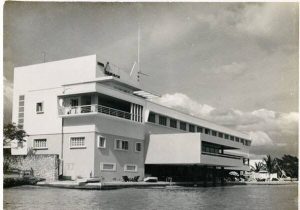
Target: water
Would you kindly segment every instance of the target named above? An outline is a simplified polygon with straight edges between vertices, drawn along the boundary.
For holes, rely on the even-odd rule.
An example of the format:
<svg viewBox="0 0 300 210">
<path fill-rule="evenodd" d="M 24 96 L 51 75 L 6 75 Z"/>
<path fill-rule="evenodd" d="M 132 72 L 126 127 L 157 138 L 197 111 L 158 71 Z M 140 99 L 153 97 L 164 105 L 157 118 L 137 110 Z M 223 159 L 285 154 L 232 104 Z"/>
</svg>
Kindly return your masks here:
<svg viewBox="0 0 300 210">
<path fill-rule="evenodd" d="M 238 209 L 255 209 L 290 210 L 297 209 L 298 201 L 298 193 L 297 185 L 265 186 L 249 186 L 244 186 L 212 187 L 206 188 L 155 188 L 135 189 L 131 188 L 114 190 L 100 191 L 89 191 L 85 190 L 65 189 L 31 186 L 23 186 L 6 189 L 4 189 L 4 209 L 24 209 L 28 210 L 37 209 L 70 209 L 74 210 L 79 209 L 120 209 L 125 210 L 130 209 L 143 210 L 165 209 L 169 210 L 180 209 L 231 209 L 229 210 Z"/>
</svg>

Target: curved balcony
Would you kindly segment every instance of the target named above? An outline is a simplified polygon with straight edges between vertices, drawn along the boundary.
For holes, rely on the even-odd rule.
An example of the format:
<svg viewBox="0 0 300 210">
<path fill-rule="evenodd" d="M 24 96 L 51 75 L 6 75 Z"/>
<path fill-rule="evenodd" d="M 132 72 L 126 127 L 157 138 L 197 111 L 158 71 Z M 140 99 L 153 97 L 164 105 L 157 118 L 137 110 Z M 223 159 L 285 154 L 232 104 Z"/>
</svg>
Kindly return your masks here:
<svg viewBox="0 0 300 210">
<path fill-rule="evenodd" d="M 101 105 L 95 104 L 91 104 L 93 105 L 72 106 L 68 107 L 59 107 L 59 116 L 73 116 L 91 114 L 95 114 L 100 113 L 113 116 L 124 119 L 131 120 L 139 122 L 142 122 L 142 115 L 138 115 L 127 112 L 109 107 L 108 107 Z"/>
</svg>

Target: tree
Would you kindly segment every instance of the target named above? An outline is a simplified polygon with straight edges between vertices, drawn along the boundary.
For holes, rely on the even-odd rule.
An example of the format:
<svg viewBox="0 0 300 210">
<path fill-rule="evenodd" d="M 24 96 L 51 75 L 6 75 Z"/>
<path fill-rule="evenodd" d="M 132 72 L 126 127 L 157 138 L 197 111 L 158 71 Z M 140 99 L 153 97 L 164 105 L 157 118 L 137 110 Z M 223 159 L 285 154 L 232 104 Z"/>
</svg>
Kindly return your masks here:
<svg viewBox="0 0 300 210">
<path fill-rule="evenodd" d="M 275 159 L 272 159 L 270 155 L 267 155 L 267 157 L 263 158 L 263 160 L 265 164 L 266 170 L 267 170 L 269 175 L 269 180 L 270 178 L 270 174 L 275 172 L 276 168 L 276 166 L 275 168 L 276 163 Z"/>
<path fill-rule="evenodd" d="M 256 162 L 254 166 L 251 166 L 251 170 L 255 172 L 259 172 L 260 170 L 264 168 L 264 164 L 262 162 L 258 162 L 257 164 Z"/>
<path fill-rule="evenodd" d="M 4 139 L 3 143 L 6 143 L 16 139 L 19 142 L 24 142 L 27 140 L 23 139 L 27 136 L 28 136 L 24 130 L 23 129 L 19 129 L 15 124 L 5 124 L 3 128 L 3 131 Z"/>
<path fill-rule="evenodd" d="M 283 172 L 280 170 L 283 170 L 287 176 L 294 178 L 297 178 L 298 176 L 298 158 L 290 155 L 286 155 L 286 153 L 281 159 L 279 158 L 276 159 L 278 165 L 280 169 L 279 170 L 281 174 Z"/>
</svg>

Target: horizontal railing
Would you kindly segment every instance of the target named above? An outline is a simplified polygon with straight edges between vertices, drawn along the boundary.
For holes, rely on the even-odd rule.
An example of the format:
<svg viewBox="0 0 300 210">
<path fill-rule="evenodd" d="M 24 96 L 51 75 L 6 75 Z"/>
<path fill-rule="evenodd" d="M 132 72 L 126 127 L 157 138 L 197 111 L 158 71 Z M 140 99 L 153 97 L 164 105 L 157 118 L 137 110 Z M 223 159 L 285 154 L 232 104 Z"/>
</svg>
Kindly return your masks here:
<svg viewBox="0 0 300 210">
<path fill-rule="evenodd" d="M 206 155 L 215 156 L 228 158 L 237 159 L 241 159 L 242 157 L 243 156 L 239 156 L 227 154 L 216 153 L 204 152 L 202 150 L 202 155 Z"/>
<path fill-rule="evenodd" d="M 142 122 L 142 116 L 140 115 L 136 115 L 131 113 L 105 106 L 96 104 L 93 104 L 91 105 L 74 106 L 68 107 L 60 107 L 59 110 L 59 115 L 75 115 L 79 114 L 96 113 L 100 113 L 109 115 L 121 118 L 135 121 L 140 122 Z"/>
</svg>

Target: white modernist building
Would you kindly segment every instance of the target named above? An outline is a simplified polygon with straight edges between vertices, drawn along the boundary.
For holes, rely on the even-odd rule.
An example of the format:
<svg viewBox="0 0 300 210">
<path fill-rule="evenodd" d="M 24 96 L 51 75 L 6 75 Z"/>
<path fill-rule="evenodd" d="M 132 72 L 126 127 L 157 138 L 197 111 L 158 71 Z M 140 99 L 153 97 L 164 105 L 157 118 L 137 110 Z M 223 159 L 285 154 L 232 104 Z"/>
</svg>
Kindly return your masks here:
<svg viewBox="0 0 300 210">
<path fill-rule="evenodd" d="M 241 171 L 249 170 L 249 163 L 248 154 L 251 141 L 248 135 L 226 128 L 160 105 L 149 101 L 155 95 L 142 89 L 137 81 L 121 70 L 113 67 L 108 63 L 104 64 L 97 61 L 96 55 L 14 68 L 13 122 L 29 134 L 27 145 L 38 154 L 58 154 L 60 158 L 60 175 L 73 179 L 80 177 L 102 177 L 105 181 L 122 180 L 123 176 L 142 178 L 146 175 L 157 176 L 160 180 L 170 176 L 174 180 L 205 179 L 215 172 L 222 171 L 227 169 Z"/>
</svg>

